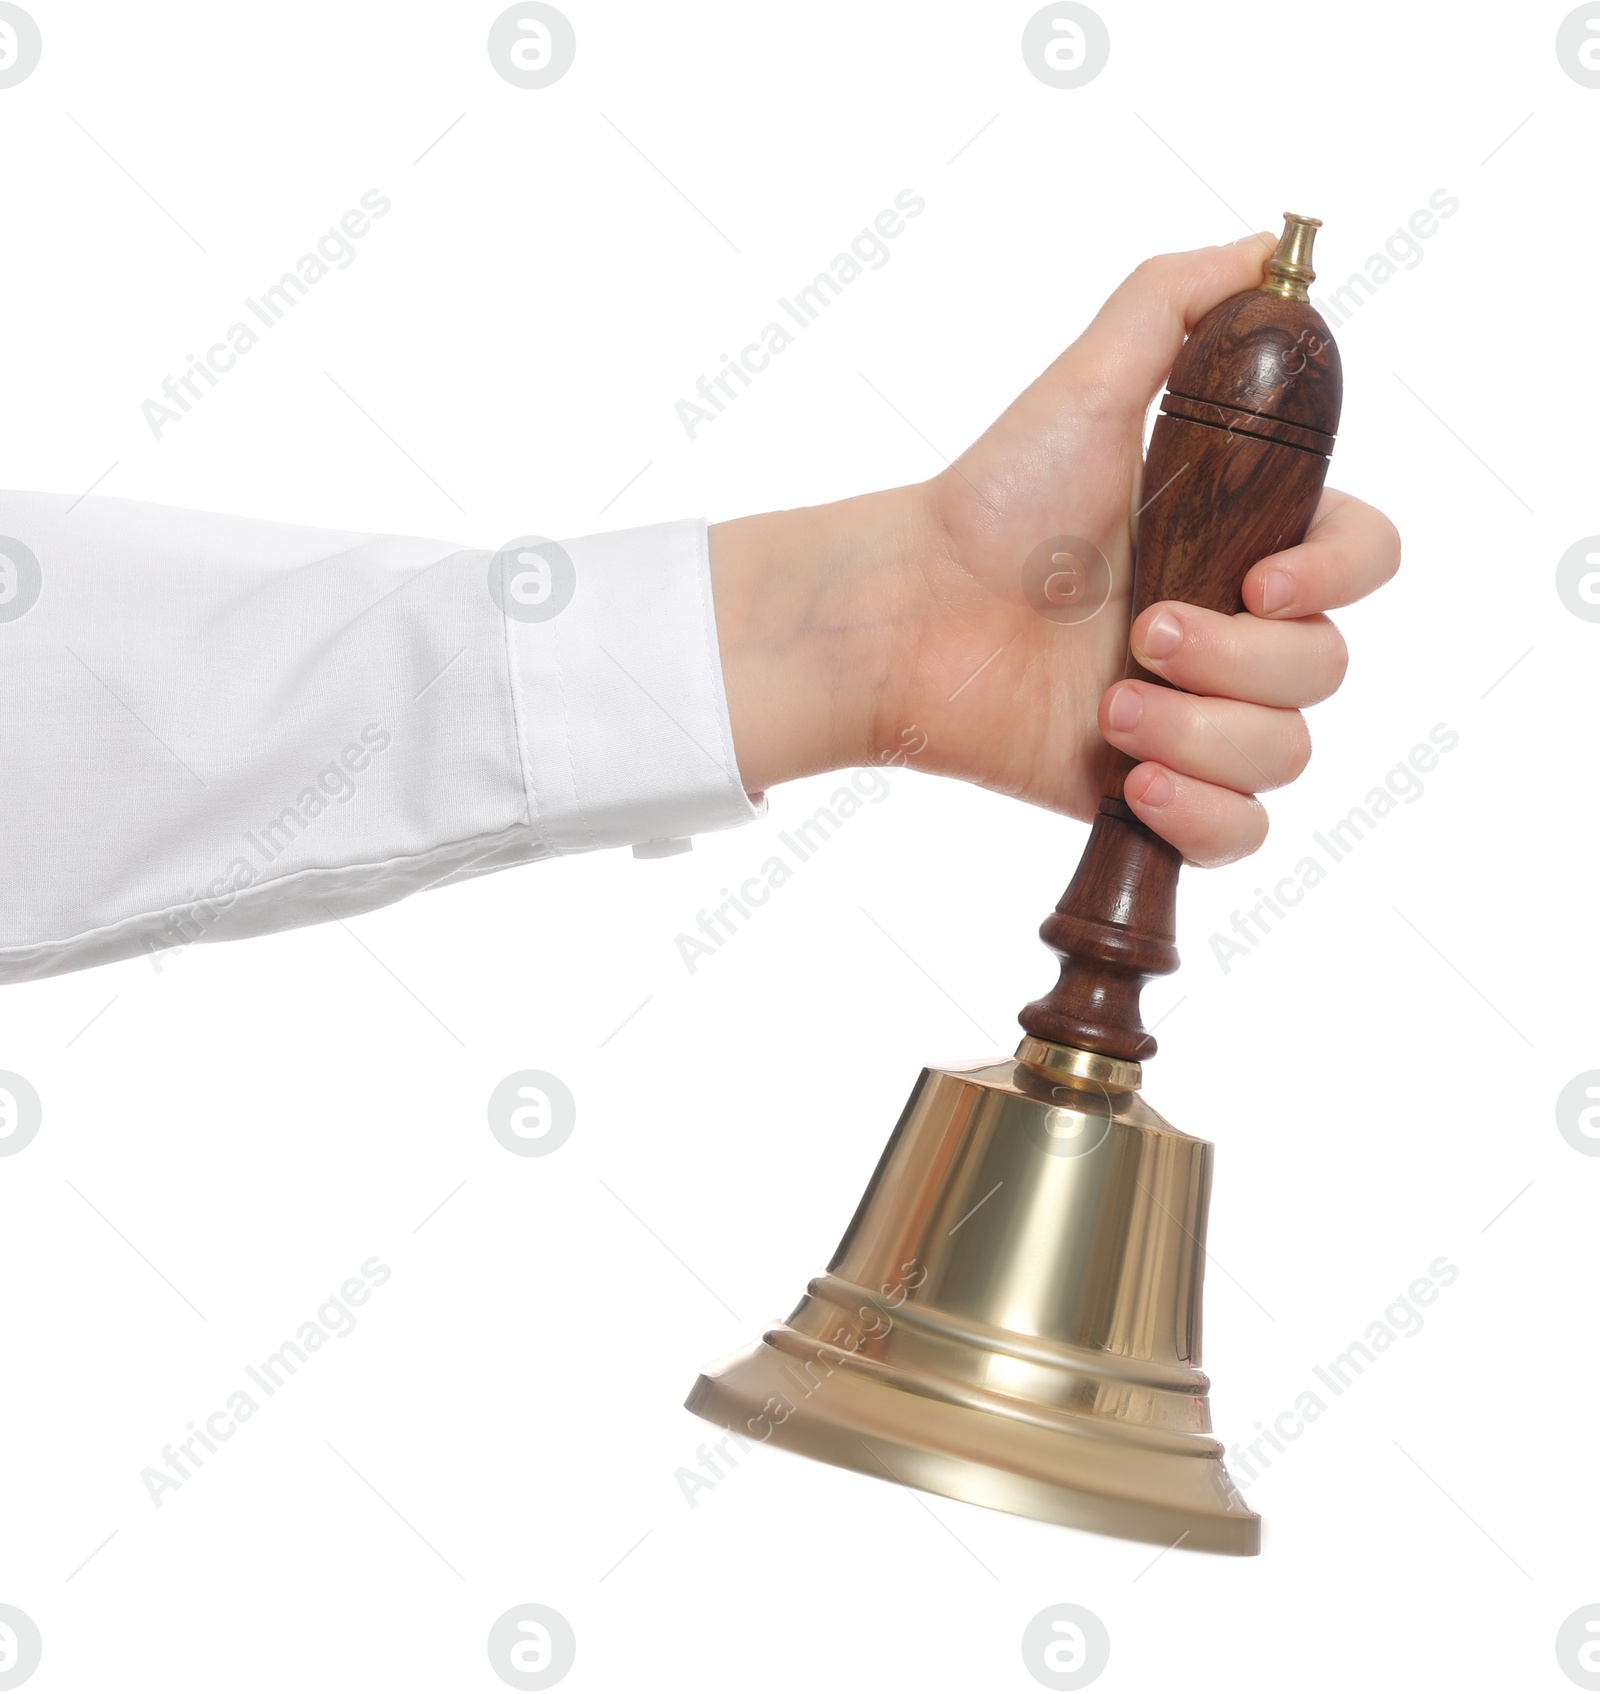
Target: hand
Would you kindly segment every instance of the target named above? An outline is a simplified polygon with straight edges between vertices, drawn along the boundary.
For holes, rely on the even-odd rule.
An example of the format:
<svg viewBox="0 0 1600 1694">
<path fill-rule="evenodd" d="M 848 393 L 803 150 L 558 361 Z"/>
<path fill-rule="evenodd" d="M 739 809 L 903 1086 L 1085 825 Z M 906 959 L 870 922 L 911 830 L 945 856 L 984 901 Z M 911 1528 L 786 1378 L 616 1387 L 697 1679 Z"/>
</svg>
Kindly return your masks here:
<svg viewBox="0 0 1600 1694">
<path fill-rule="evenodd" d="M 1244 582 L 1245 613 L 1230 617 L 1167 601 L 1146 609 L 1130 632 L 1134 656 L 1172 689 L 1122 678 L 1145 417 L 1191 327 L 1220 300 L 1257 284 L 1271 236 L 1252 236 L 1237 244 L 1149 260 L 1120 286 L 1079 339 L 958 459 L 931 482 L 806 510 L 740 520 L 711 529 L 713 585 L 740 774 L 753 790 L 810 772 L 897 759 L 1087 819 L 1098 805 L 1106 741 L 1139 760 L 1124 793 L 1134 812 L 1195 864 L 1222 864 L 1254 851 L 1266 836 L 1267 816 L 1255 794 L 1293 780 L 1306 765 L 1311 741 L 1299 709 L 1331 695 L 1345 675 L 1346 647 L 1324 612 L 1364 597 L 1396 572 L 1400 543 L 1389 520 L 1351 497 L 1327 490 L 1304 543 L 1256 564 Z M 1036 612 L 1024 593 L 1024 562 L 1040 541 L 1064 533 L 1092 540 L 1111 565 L 1111 596 L 1099 614 L 1080 624 L 1057 624 Z"/>
</svg>

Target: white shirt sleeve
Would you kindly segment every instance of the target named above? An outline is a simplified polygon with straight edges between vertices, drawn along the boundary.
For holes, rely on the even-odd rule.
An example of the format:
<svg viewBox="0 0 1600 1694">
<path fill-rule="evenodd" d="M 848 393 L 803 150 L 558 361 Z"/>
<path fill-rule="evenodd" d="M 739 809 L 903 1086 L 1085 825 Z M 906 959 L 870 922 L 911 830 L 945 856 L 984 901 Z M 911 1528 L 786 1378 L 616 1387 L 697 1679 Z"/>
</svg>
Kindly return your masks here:
<svg viewBox="0 0 1600 1694">
<path fill-rule="evenodd" d="M 530 536 L 495 553 L 434 540 L 309 529 L 117 500 L 0 493 L 0 981 L 15 982 L 201 940 L 231 939 L 353 914 L 442 883 L 553 855 L 632 844 L 647 854 L 758 815 L 739 778 L 723 686 L 703 521 L 681 522 L 557 543 Z"/>
</svg>

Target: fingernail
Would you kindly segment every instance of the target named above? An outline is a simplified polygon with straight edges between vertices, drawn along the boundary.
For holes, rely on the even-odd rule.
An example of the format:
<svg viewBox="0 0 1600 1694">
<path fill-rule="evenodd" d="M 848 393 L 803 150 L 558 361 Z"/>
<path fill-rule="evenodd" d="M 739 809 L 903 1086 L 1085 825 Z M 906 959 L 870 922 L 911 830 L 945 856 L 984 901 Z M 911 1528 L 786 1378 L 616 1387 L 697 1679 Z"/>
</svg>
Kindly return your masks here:
<svg viewBox="0 0 1600 1694">
<path fill-rule="evenodd" d="M 1150 623 L 1142 642 L 1143 651 L 1149 657 L 1160 660 L 1170 657 L 1178 648 L 1182 639 L 1182 628 L 1176 618 L 1164 610 Z"/>
<path fill-rule="evenodd" d="M 1158 768 L 1149 773 L 1142 792 L 1137 798 L 1140 805 L 1152 808 L 1159 808 L 1169 803 L 1173 797 L 1174 785 L 1172 777 L 1165 770 Z"/>
<path fill-rule="evenodd" d="M 1121 732 L 1129 732 L 1137 727 L 1143 715 L 1143 702 L 1138 689 L 1131 686 L 1121 686 L 1114 691 L 1108 706 L 1108 721 L 1112 729 Z"/>
<path fill-rule="evenodd" d="M 1270 570 L 1264 574 L 1261 586 L 1261 603 L 1264 612 L 1271 613 L 1284 609 L 1293 600 L 1293 584 L 1288 574 L 1280 570 Z"/>
</svg>

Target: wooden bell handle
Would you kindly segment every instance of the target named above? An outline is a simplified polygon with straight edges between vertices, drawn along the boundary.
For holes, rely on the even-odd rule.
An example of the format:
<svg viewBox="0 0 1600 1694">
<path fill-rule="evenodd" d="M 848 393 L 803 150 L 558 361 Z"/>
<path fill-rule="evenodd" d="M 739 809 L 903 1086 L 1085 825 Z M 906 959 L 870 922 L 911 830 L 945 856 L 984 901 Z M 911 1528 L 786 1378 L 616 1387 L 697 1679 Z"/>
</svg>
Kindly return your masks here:
<svg viewBox="0 0 1600 1694">
<path fill-rule="evenodd" d="M 1342 380 L 1338 352 L 1325 322 L 1308 301 L 1311 246 L 1317 221 L 1286 214 L 1286 228 L 1260 288 L 1225 300 L 1196 325 L 1174 366 L 1145 462 L 1131 617 L 1160 600 L 1178 600 L 1227 614 L 1242 612 L 1241 583 L 1255 562 L 1303 540 L 1320 497 L 1339 420 Z M 1103 799 L 1074 879 L 1039 933 L 1060 959 L 1060 979 L 1049 994 L 1025 1007 L 1018 1021 L 1036 1039 L 1128 1060 L 1144 1060 L 1157 1048 L 1141 1020 L 1138 1000 L 1148 978 L 1176 970 L 1175 899 L 1181 855 L 1136 818 L 1123 800 L 1123 784 L 1135 761 L 1113 750 Z M 1129 657 L 1127 675 L 1160 684 Z"/>
</svg>

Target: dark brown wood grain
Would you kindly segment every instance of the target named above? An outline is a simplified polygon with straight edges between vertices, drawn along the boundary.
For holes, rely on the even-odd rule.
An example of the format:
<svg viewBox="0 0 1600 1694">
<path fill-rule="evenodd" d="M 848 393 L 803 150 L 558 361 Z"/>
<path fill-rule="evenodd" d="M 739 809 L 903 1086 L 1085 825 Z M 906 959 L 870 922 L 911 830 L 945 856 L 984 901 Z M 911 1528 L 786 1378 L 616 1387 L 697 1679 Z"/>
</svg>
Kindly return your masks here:
<svg viewBox="0 0 1600 1694">
<path fill-rule="evenodd" d="M 1189 337 L 1168 382 L 1169 405 L 1156 422 L 1145 466 L 1131 616 L 1159 600 L 1179 600 L 1228 614 L 1242 611 L 1241 584 L 1252 564 L 1303 539 L 1321 493 L 1336 427 L 1343 388 L 1338 354 L 1326 325 L 1310 305 L 1262 290 L 1235 296 L 1208 314 Z M 1176 970 L 1175 907 L 1180 855 L 1130 813 L 1121 790 L 1133 761 L 1112 752 L 1102 803 L 1076 876 L 1039 933 L 1061 960 L 1060 977 L 1052 992 L 1024 1008 L 1019 1020 L 1028 1035 L 1133 1061 L 1153 1054 L 1157 1043 L 1142 1023 L 1138 1000 L 1148 978 Z M 1129 659 L 1127 674 L 1159 683 Z"/>
<path fill-rule="evenodd" d="M 1329 436 L 1336 435 L 1342 397 L 1342 372 L 1338 354 L 1325 321 L 1310 303 L 1289 299 L 1263 289 L 1232 296 L 1204 317 L 1185 342 L 1167 384 L 1168 392 L 1311 428 Z"/>
<path fill-rule="evenodd" d="M 1208 401 L 1196 401 L 1167 392 L 1161 403 L 1162 412 L 1172 416 L 1188 418 L 1230 431 L 1283 442 L 1325 455 L 1331 454 L 1334 438 L 1321 432 Z"/>
</svg>

